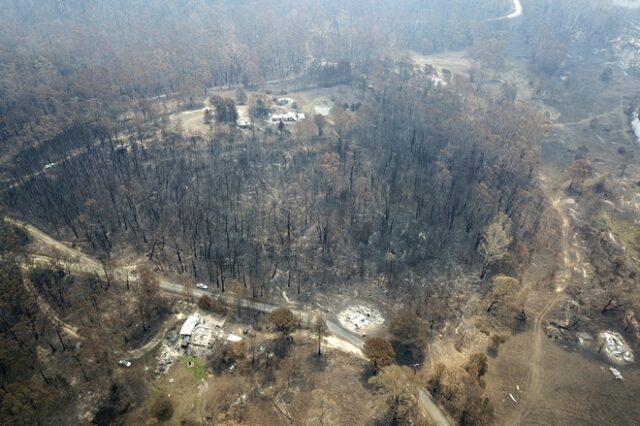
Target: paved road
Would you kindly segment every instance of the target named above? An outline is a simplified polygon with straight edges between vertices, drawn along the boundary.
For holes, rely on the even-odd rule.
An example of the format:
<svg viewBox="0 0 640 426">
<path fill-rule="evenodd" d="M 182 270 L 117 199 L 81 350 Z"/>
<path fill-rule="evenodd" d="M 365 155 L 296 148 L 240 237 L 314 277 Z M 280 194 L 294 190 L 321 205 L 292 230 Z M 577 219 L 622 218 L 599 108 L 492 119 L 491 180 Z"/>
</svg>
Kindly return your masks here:
<svg viewBox="0 0 640 426">
<path fill-rule="evenodd" d="M 513 0 L 514 10 L 511 14 L 507 15 L 504 19 L 513 19 L 518 17 L 522 15 L 523 9 L 522 5 L 520 0 Z"/>
<path fill-rule="evenodd" d="M 514 19 L 519 17 L 522 16 L 523 12 L 523 6 L 522 8 L 521 0 L 512 0 L 514 10 L 510 14 L 506 15 L 496 18 L 493 19 L 493 21 L 505 20 Z"/>
<path fill-rule="evenodd" d="M 241 306 L 242 308 L 254 310 L 265 313 L 270 313 L 280 307 L 279 305 L 257 301 L 250 299 L 242 299 L 229 295 L 212 295 L 209 291 L 197 289 L 193 289 L 192 293 L 194 297 L 198 298 L 204 295 L 217 299 L 230 306 Z M 347 329 L 335 320 L 327 319 L 327 324 L 329 331 L 333 334 L 349 343 L 357 348 L 362 349 L 364 342 L 363 338 Z M 176 294 L 186 294 L 184 287 L 180 284 L 174 283 L 167 281 L 160 281 L 160 287 L 162 290 Z M 296 309 L 291 309 L 292 312 L 304 322 L 311 322 L 316 319 L 316 314 Z"/>
<path fill-rule="evenodd" d="M 33 225 L 11 218 L 5 217 L 5 221 L 21 228 L 41 244 L 54 248 L 60 253 L 76 262 L 73 266 L 83 272 L 91 271 L 100 275 L 104 273 L 101 262 L 87 255 L 76 248 L 70 247 L 47 234 Z M 269 313 L 280 307 L 279 305 L 248 299 L 243 299 L 228 295 L 215 295 L 208 291 L 196 288 L 191 290 L 191 294 L 195 299 L 205 295 L 215 298 L 230 306 L 240 306 L 246 309 L 256 310 L 260 312 Z M 433 400 L 430 395 L 424 388 L 419 388 L 419 401 L 422 406 L 438 426 L 449 426 L 448 417 Z M 362 349 L 365 340 L 360 336 L 343 327 L 340 323 L 334 320 L 328 319 L 327 324 L 329 330 L 334 336 L 360 350 Z M 184 296 L 187 292 L 183 285 L 165 280 L 160 280 L 159 286 L 163 291 Z M 317 317 L 315 313 L 292 308 L 292 312 L 305 322 L 311 322 Z M 120 271 L 112 271 L 117 276 L 122 275 Z M 68 332 L 76 333 L 70 325 Z M 165 334 L 159 333 L 160 337 Z M 154 344 L 155 340 L 149 343 Z"/>
<path fill-rule="evenodd" d="M 424 408 L 429 414 L 431 418 L 437 426 L 450 426 L 451 424 L 438 405 L 434 401 L 431 395 L 423 388 L 419 388 L 419 401 Z"/>
</svg>

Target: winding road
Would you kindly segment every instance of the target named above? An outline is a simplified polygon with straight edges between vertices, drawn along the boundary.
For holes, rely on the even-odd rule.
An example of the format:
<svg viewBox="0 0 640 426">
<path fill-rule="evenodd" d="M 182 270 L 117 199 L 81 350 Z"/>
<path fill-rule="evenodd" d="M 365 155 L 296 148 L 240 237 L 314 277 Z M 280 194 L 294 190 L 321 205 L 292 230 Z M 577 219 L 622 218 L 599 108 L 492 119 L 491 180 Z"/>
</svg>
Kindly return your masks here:
<svg viewBox="0 0 640 426">
<path fill-rule="evenodd" d="M 519 17 L 522 16 L 523 12 L 523 8 L 520 0 L 512 0 L 513 4 L 514 10 L 513 12 L 505 16 L 496 19 L 500 20 L 509 19 L 514 19 Z"/>
<path fill-rule="evenodd" d="M 5 221 L 24 230 L 34 241 L 54 249 L 69 260 L 67 267 L 72 270 L 85 273 L 92 272 L 102 276 L 104 272 L 101 262 L 84 253 L 57 240 L 31 224 L 13 218 L 5 217 Z M 271 313 L 281 305 L 250 299 L 238 298 L 234 296 L 222 294 L 213 295 L 211 292 L 199 289 L 192 289 L 188 292 L 194 297 L 200 297 L 204 295 L 217 299 L 229 306 L 240 307 L 266 313 Z M 351 353 L 356 353 L 362 356 L 363 338 L 347 329 L 334 319 L 327 319 L 327 324 L 329 331 L 334 337 L 342 342 L 341 349 Z M 448 415 L 436 403 L 426 389 L 419 388 L 418 401 L 437 426 L 451 426 Z M 160 279 L 159 284 L 161 290 L 165 292 L 184 296 L 188 291 L 183 285 L 169 281 L 165 279 Z M 164 336 L 164 332 L 160 332 L 152 340 L 142 347 L 129 352 L 134 359 L 142 356 L 149 350 L 153 349 Z M 304 322 L 311 322 L 317 317 L 316 313 L 295 309 L 291 311 Z M 69 334 L 79 337 L 76 328 L 64 322 L 58 318 L 57 320 Z M 49 312 L 54 312 L 44 299 L 38 298 L 40 308 Z M 112 271 L 117 276 L 121 271 L 116 271 Z"/>
</svg>

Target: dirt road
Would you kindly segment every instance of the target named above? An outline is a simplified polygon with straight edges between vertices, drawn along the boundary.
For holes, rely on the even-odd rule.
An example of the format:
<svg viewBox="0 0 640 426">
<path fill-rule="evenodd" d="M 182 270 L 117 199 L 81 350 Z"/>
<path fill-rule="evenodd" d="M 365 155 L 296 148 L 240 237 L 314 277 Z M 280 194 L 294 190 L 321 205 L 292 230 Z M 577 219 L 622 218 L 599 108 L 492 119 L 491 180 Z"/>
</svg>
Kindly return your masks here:
<svg viewBox="0 0 640 426">
<path fill-rule="evenodd" d="M 63 330 L 67 334 L 76 339 L 82 339 L 78 332 L 78 328 L 63 321 L 56 312 L 47 302 L 44 298 L 37 293 L 27 278 L 26 277 L 23 281 L 25 287 L 29 293 L 33 295 L 38 306 L 45 316 L 53 322 L 58 328 Z"/>
<path fill-rule="evenodd" d="M 560 200 L 556 199 L 552 204 L 562 222 L 561 231 L 562 261 L 560 267 L 560 273 L 556 275 L 555 288 L 553 295 L 536 315 L 533 326 L 533 339 L 531 348 L 530 369 L 523 387 L 524 394 L 507 424 L 522 424 L 530 412 L 535 400 L 541 393 L 544 383 L 543 372 L 543 352 L 542 348 L 545 335 L 545 331 L 543 327 L 545 318 L 548 313 L 556 304 L 563 295 L 564 290 L 571 277 L 571 271 L 575 265 L 570 256 L 571 245 L 569 241 L 570 237 L 570 220 L 562 205 Z"/>
<path fill-rule="evenodd" d="M 154 349 L 159 345 L 160 345 L 171 328 L 175 326 L 176 322 L 178 319 L 175 315 L 167 319 L 161 329 L 157 332 L 155 336 L 144 345 L 136 349 L 128 351 L 126 356 L 127 360 L 136 360 L 143 357 L 149 352 Z"/>
<path fill-rule="evenodd" d="M 451 424 L 448 418 L 434 401 L 431 395 L 423 388 L 419 388 L 419 402 L 427 412 L 433 421 L 437 426 L 450 426 Z"/>
<path fill-rule="evenodd" d="M 50 236 L 35 226 L 19 220 L 5 216 L 4 221 L 21 229 L 27 233 L 35 241 L 57 252 L 64 260 L 81 264 L 87 267 L 87 271 L 98 271 L 99 274 L 103 272 L 102 263 L 79 250 L 71 247 Z"/>
</svg>

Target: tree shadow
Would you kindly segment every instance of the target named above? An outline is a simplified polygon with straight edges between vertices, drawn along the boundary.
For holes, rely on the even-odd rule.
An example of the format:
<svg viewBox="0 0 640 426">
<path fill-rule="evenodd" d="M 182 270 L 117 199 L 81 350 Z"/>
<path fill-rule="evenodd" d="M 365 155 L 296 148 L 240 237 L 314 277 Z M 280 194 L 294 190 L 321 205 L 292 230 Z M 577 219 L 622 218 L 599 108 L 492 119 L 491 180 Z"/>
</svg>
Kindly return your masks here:
<svg viewBox="0 0 640 426">
<path fill-rule="evenodd" d="M 396 362 L 400 365 L 409 367 L 414 368 L 416 364 L 422 365 L 425 361 L 425 357 L 424 350 L 421 348 L 412 347 L 408 345 L 405 345 L 397 341 L 391 341 L 392 345 L 396 354 Z"/>
<path fill-rule="evenodd" d="M 273 345 L 273 352 L 276 357 L 280 359 L 283 359 L 287 357 L 293 344 L 293 337 L 286 335 L 278 338 L 274 340 Z"/>
<path fill-rule="evenodd" d="M 372 387 L 369 383 L 369 379 L 375 375 L 376 371 L 373 365 L 369 363 L 368 363 L 362 371 L 359 379 L 361 383 L 364 387 L 368 389 Z"/>
<path fill-rule="evenodd" d="M 315 371 L 325 371 L 327 366 L 327 359 L 325 355 L 319 355 L 314 350 L 314 352 L 310 354 L 309 358 L 310 364 Z"/>
</svg>

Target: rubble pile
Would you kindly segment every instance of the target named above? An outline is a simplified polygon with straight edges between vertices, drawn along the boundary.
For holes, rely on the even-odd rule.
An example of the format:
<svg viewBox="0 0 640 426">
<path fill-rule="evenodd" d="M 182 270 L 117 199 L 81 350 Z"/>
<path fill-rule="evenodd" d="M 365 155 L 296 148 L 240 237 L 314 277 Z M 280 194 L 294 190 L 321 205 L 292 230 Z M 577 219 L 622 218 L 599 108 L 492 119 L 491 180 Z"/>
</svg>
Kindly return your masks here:
<svg viewBox="0 0 640 426">
<path fill-rule="evenodd" d="M 634 358 L 633 353 L 619 333 L 610 331 L 604 331 L 600 335 L 604 342 L 604 347 L 606 354 L 613 360 L 628 363 L 634 363 Z"/>
<path fill-rule="evenodd" d="M 618 62 L 621 67 L 625 69 L 640 68 L 640 25 L 629 26 L 620 36 L 610 40 L 610 46 L 611 52 Z"/>
<path fill-rule="evenodd" d="M 338 316 L 339 320 L 343 326 L 352 330 L 358 331 L 372 325 L 380 325 L 384 323 L 384 319 L 379 311 L 365 306 L 350 306 L 339 313 Z"/>
<path fill-rule="evenodd" d="M 610 367 L 609 369 L 616 380 L 620 380 L 620 381 L 624 380 L 624 378 L 619 370 L 613 367 Z"/>
<path fill-rule="evenodd" d="M 162 374 L 166 374 L 173 363 L 183 355 L 182 351 L 177 347 L 167 342 L 164 342 L 159 352 L 158 359 L 158 365 L 154 371 L 155 378 L 157 378 Z"/>
</svg>

